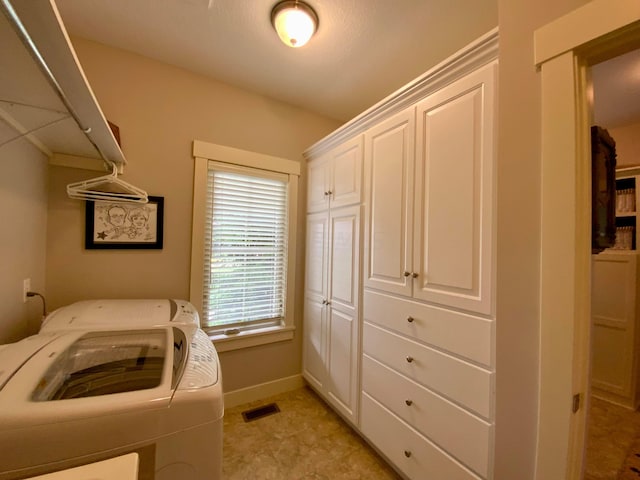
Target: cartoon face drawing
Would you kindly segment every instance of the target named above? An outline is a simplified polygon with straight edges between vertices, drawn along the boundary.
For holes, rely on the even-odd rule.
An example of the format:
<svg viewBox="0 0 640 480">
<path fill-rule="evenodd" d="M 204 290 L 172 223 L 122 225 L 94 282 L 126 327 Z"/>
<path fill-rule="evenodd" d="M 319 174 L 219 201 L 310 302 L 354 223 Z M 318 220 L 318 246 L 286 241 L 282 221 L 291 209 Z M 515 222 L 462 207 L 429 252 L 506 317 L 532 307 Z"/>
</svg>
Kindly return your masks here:
<svg viewBox="0 0 640 480">
<path fill-rule="evenodd" d="M 144 228 L 147 223 L 149 215 L 147 211 L 143 209 L 132 209 L 129 213 L 129 218 L 134 228 Z"/>
<path fill-rule="evenodd" d="M 126 216 L 126 212 L 124 208 L 119 206 L 112 206 L 108 211 L 108 222 L 112 225 L 116 227 L 120 227 L 124 225 Z"/>
</svg>

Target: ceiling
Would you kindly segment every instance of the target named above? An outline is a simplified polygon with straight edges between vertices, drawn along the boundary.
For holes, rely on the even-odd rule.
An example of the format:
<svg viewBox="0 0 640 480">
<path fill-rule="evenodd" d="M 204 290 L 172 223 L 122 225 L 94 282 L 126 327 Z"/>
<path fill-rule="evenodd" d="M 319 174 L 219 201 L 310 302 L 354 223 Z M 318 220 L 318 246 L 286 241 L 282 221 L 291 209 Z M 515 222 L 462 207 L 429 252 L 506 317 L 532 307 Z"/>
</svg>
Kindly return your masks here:
<svg viewBox="0 0 640 480">
<path fill-rule="evenodd" d="M 270 23 L 270 12 L 277 0 L 55 0 L 65 24 L 71 34 L 126 50 L 192 71 L 247 90 L 303 108 L 342 122 L 348 121 L 499 24 L 497 0 L 307 0 L 319 16 L 319 30 L 307 45 L 298 49 L 289 48 L 280 42 Z M 636 51 L 594 66 L 592 72 L 595 99 L 594 108 L 595 123 L 610 128 L 640 121 L 640 52 Z"/>
<path fill-rule="evenodd" d="M 640 50 L 635 50 L 592 66 L 591 73 L 593 86 L 594 124 L 608 128 L 614 128 L 640 122 Z"/>
<path fill-rule="evenodd" d="M 319 16 L 319 30 L 307 45 L 298 49 L 289 48 L 280 42 L 270 23 L 270 12 L 277 0 L 55 0 L 65 24 L 71 34 L 153 58 L 317 113 L 339 121 L 349 120 L 392 93 L 480 36 L 498 25 L 497 0 L 307 0 Z"/>
</svg>

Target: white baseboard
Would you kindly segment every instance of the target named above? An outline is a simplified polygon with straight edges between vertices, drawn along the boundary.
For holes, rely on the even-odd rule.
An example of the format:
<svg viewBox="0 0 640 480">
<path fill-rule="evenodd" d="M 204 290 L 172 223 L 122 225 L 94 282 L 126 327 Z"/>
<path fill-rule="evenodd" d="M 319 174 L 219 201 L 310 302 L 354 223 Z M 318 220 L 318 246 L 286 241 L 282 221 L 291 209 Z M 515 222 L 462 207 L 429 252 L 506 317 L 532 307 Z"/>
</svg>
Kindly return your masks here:
<svg viewBox="0 0 640 480">
<path fill-rule="evenodd" d="M 224 401 L 225 409 L 251 402 L 282 393 L 304 387 L 305 383 L 301 374 L 291 376 L 269 382 L 228 392 L 224 394 Z"/>
</svg>

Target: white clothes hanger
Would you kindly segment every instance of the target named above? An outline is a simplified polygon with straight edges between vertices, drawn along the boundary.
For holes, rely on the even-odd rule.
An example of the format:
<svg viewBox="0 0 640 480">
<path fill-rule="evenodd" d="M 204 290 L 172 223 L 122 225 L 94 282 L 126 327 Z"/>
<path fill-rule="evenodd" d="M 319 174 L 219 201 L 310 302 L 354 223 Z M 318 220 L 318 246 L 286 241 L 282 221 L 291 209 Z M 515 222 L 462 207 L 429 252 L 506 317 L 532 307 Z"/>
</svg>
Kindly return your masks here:
<svg viewBox="0 0 640 480">
<path fill-rule="evenodd" d="M 112 201 L 132 203 L 148 203 L 148 196 L 147 192 L 124 181 L 118 178 L 117 173 L 117 167 L 115 163 L 111 163 L 113 173 L 99 177 L 73 183 L 67 185 L 67 193 L 70 198 L 76 199 L 96 201 Z"/>
</svg>

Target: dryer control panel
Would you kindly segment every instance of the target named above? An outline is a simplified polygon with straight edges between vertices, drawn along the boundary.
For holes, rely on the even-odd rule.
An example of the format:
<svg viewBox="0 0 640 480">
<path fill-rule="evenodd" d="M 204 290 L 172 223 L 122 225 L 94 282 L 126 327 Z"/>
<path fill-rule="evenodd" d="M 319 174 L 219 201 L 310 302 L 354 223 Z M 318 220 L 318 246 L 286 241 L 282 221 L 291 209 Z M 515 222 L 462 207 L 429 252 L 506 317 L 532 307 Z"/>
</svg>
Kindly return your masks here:
<svg viewBox="0 0 640 480">
<path fill-rule="evenodd" d="M 196 389 L 207 387 L 217 383 L 219 376 L 219 361 L 217 352 L 208 336 L 203 330 L 196 328 L 190 341 L 189 350 L 189 359 L 186 363 L 185 369 L 178 387 L 179 390 Z"/>
</svg>

